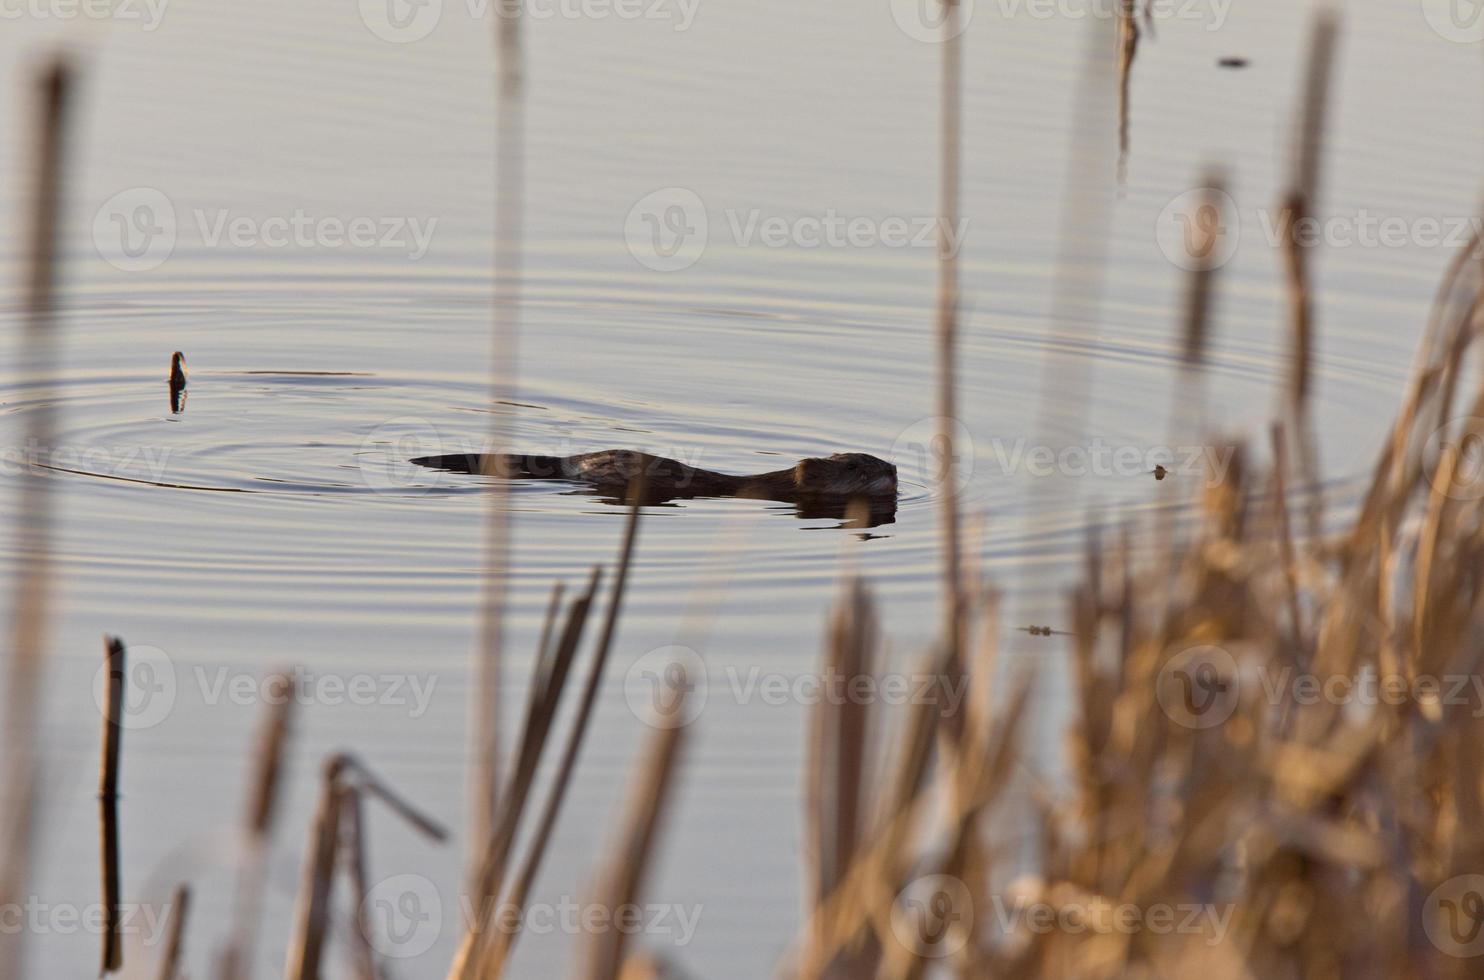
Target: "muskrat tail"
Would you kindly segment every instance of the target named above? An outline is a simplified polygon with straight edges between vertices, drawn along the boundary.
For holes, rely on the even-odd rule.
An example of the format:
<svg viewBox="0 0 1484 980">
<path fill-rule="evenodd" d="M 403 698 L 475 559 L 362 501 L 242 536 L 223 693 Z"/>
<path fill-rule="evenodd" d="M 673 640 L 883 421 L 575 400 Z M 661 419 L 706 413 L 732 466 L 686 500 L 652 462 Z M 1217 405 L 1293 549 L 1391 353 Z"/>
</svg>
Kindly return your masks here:
<svg viewBox="0 0 1484 980">
<path fill-rule="evenodd" d="M 460 473 L 477 473 L 515 477 L 560 478 L 564 475 L 563 457 L 522 454 L 483 454 L 465 453 L 418 457 L 409 461 L 414 464 Z"/>
</svg>

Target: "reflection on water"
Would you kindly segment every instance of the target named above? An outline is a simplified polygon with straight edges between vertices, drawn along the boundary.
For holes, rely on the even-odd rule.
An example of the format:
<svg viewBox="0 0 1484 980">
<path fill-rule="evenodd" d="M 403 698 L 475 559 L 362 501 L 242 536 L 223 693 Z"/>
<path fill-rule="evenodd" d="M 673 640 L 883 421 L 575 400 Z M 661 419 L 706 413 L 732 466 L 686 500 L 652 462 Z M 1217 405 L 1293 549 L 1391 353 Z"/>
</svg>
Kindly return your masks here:
<svg viewBox="0 0 1484 980">
<path fill-rule="evenodd" d="M 0 368 L 0 518 L 14 516 L 16 472 L 45 464 L 57 497 L 60 610 L 49 709 L 48 849 L 38 892 L 69 901 L 94 889 L 90 704 L 98 634 L 158 650 L 172 706 L 128 738 L 122 820 L 126 891 L 165 895 L 180 876 L 215 881 L 197 846 L 236 811 L 257 703 L 236 704 L 217 682 L 299 663 L 323 676 L 413 674 L 429 695 L 420 711 L 393 704 L 307 703 L 270 893 L 286 905 L 319 758 L 348 747 L 450 824 L 462 813 L 467 667 L 476 617 L 485 480 L 408 466 L 412 457 L 483 443 L 495 410 L 522 451 L 561 455 L 625 446 L 736 474 L 843 451 L 871 453 L 899 466 L 902 492 L 889 514 L 746 500 L 677 500 L 647 509 L 611 676 L 538 899 L 581 891 L 641 732 L 621 685 L 626 671 L 691 628 L 695 583 L 721 577 L 697 651 L 718 688 L 702 713 L 652 892 L 666 901 L 705 903 L 696 938 L 675 957 L 699 976 L 761 976 L 794 931 L 803 709 L 726 698 L 727 670 L 811 671 L 843 560 L 873 582 L 896 657 L 917 655 L 937 614 L 931 337 L 934 251 L 911 242 L 935 213 L 937 49 L 872 5 L 762 3 L 701 6 L 689 24 L 559 18 L 529 24 L 525 268 L 518 392 L 499 406 L 488 398 L 494 162 L 489 27 L 452 2 L 425 38 L 395 44 L 370 31 L 354 4 L 200 2 L 170 6 L 157 29 L 8 20 L 0 41 L 0 75 L 14 94 L 37 38 L 60 29 L 84 45 L 87 97 L 70 194 L 59 378 L 48 379 L 60 440 L 44 457 L 20 443 L 43 388 Z M 1270 0 L 1234 5 L 1221 25 L 1171 18 L 1143 35 L 1129 95 L 1135 138 L 1121 197 L 1112 171 L 1085 192 L 1105 202 L 1111 234 L 1100 309 L 1053 309 L 1069 119 L 1087 23 L 978 5 L 965 37 L 961 364 L 960 494 L 977 566 L 1009 592 L 1007 620 L 1053 631 L 1005 630 L 1006 663 L 1022 655 L 1057 669 L 1064 594 L 1090 526 L 1183 518 L 1206 480 L 1175 465 L 1218 444 L 1216 430 L 1262 432 L 1285 354 L 1279 256 L 1264 242 L 1262 212 L 1277 200 L 1282 158 L 1307 5 Z M 1425 219 L 1472 213 L 1479 167 L 1478 48 L 1439 37 L 1411 4 L 1349 3 L 1321 211 Z M 1314 400 L 1332 498 L 1373 458 L 1449 250 L 1412 244 L 1318 251 Z M 614 554 L 624 515 L 612 497 L 521 483 L 508 496 L 515 514 L 507 704 L 518 705 L 552 581 L 577 582 Z M 1218 277 L 1202 405 L 1176 394 L 1183 274 L 1159 250 L 1157 218 L 1215 160 L 1227 168 L 1240 239 Z M 389 837 L 371 848 L 377 874 L 419 873 L 453 909 L 462 841 L 440 850 Z M 660 245 L 685 267 L 656 268 L 624 233 L 649 228 L 642 201 L 685 202 Z M 221 888 L 202 887 L 190 931 L 195 974 L 232 913 Z M 37 975 L 77 975 L 93 952 L 53 935 L 37 941 Z M 570 937 L 530 936 L 520 947 L 520 975 L 558 975 Z M 22 201 L 0 194 L 0 266 L 17 282 Z M 1083 422 L 1046 433 L 1036 407 L 1072 393 Z M 403 972 L 436 975 L 458 937 L 446 929 Z M 190 351 L 190 383 L 160 399 L 161 367 L 171 351 Z M 1048 746 L 1065 700 L 1049 682 L 1035 689 Z M 15 365 L 16 304 L 0 302 L 0 365 Z M 1109 471 L 1071 465 L 1104 447 L 1133 461 Z M 149 240 L 108 241 L 143 206 Z M 833 223 L 867 231 L 810 244 L 798 234 Z M 21 174 L 23 140 L 5 140 L 0 165 Z M 19 98 L 0 104 L 6 132 L 24 132 Z M 286 943 L 287 916 L 269 916 L 265 947 Z M 1251 61 L 1242 72 L 1216 67 L 1235 51 Z"/>
</svg>

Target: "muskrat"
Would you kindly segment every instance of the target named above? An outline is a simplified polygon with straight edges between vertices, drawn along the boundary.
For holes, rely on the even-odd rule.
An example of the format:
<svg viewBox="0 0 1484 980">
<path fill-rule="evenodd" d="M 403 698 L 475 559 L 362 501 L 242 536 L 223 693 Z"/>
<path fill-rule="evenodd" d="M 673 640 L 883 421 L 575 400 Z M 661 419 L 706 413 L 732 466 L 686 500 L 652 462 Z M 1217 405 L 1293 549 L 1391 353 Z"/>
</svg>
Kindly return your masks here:
<svg viewBox="0 0 1484 980">
<path fill-rule="evenodd" d="M 607 450 L 563 457 L 519 454 L 452 454 L 412 458 L 411 463 L 450 471 L 518 478 L 542 478 L 581 483 L 615 494 L 623 494 L 639 474 L 644 474 L 647 501 L 708 497 L 739 497 L 798 503 L 845 501 L 855 498 L 895 501 L 897 490 L 897 467 L 868 453 L 837 453 L 827 457 L 807 458 L 787 468 L 751 475 L 731 475 L 691 466 L 669 458 L 632 450 Z"/>
</svg>

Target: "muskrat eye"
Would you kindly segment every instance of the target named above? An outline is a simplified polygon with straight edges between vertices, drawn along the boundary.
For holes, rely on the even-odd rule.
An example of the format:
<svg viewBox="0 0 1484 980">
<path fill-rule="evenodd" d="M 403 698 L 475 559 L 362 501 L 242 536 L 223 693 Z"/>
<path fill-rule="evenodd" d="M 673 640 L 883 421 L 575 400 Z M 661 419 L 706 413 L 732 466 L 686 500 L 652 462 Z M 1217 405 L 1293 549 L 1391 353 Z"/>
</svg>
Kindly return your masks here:
<svg viewBox="0 0 1484 980">
<path fill-rule="evenodd" d="M 846 464 L 846 468 L 849 470 L 854 470 L 858 468 L 857 462 L 851 461 Z"/>
</svg>

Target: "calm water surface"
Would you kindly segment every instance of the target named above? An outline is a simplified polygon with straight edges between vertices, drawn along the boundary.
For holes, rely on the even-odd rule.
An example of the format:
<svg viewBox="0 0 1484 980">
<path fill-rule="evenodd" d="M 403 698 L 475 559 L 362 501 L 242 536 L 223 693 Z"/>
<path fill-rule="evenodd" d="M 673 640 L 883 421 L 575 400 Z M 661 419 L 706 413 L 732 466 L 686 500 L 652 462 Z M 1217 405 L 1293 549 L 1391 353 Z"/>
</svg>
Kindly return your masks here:
<svg viewBox="0 0 1484 980">
<path fill-rule="evenodd" d="M 447 0 L 430 34 L 409 44 L 379 39 L 375 4 L 175 0 L 152 31 L 137 22 L 8 20 L 0 42 L 3 83 L 4 364 L 15 365 L 23 234 L 27 71 L 48 42 L 74 44 L 84 77 L 70 173 L 59 371 L 39 387 L 8 366 L 0 375 L 0 433 L 8 450 L 0 506 L 11 520 L 27 418 L 45 400 L 57 408 L 64 471 L 48 478 L 59 509 L 59 598 L 47 695 L 43 849 L 34 894 L 51 907 L 96 902 L 94 674 L 103 632 L 122 634 L 154 670 L 126 740 L 123 811 L 125 892 L 156 903 L 183 877 L 198 886 L 189 945 L 199 975 L 230 917 L 230 843 L 260 702 L 247 680 L 294 663 L 329 685 L 370 677 L 375 705 L 325 687 L 300 714 L 257 974 L 279 974 L 319 759 L 346 747 L 440 820 L 463 823 L 469 653 L 476 623 L 483 501 L 477 481 L 403 467 L 412 452 L 481 444 L 498 409 L 526 451 L 570 452 L 631 445 L 734 473 L 845 449 L 898 458 L 904 489 L 895 522 L 862 535 L 763 501 L 692 501 L 646 512 L 631 592 L 595 725 L 535 901 L 580 900 L 610 839 L 645 726 L 636 718 L 647 652 L 681 642 L 704 657 L 706 692 L 647 899 L 701 911 L 695 934 L 648 937 L 698 976 L 763 976 L 797 930 L 804 706 L 765 699 L 746 679 L 810 673 L 843 561 L 854 561 L 880 596 L 894 663 L 918 655 L 936 623 L 935 493 L 921 444 L 933 414 L 932 248 L 768 239 L 764 224 L 815 218 L 921 221 L 936 205 L 938 47 L 899 30 L 889 3 L 764 3 L 661 6 L 662 19 L 553 17 L 529 24 L 525 263 L 517 406 L 489 402 L 494 150 L 489 19 Z M 1137 62 L 1127 182 L 1118 189 L 1111 157 L 1114 124 L 1095 103 L 1096 132 L 1072 132 L 1091 97 L 1076 86 L 1093 21 L 981 0 L 965 37 L 962 416 L 970 438 L 965 510 L 984 527 L 971 553 L 1009 596 L 1006 626 L 1057 623 L 1091 511 L 1113 518 L 1190 499 L 1202 477 L 1152 481 L 1157 447 L 1190 445 L 1214 427 L 1261 436 L 1285 363 L 1281 270 L 1258 213 L 1278 199 L 1310 5 L 1272 0 L 1163 19 Z M 1480 162 L 1480 49 L 1436 34 L 1416 2 L 1347 4 L 1321 212 L 1457 222 L 1474 211 Z M 1411 244 L 1327 249 L 1318 260 L 1320 345 L 1315 371 L 1325 468 L 1342 504 L 1389 419 L 1435 284 L 1455 250 Z M 617 551 L 623 510 L 582 494 L 530 483 L 516 489 L 508 702 L 518 704 L 550 583 L 576 583 Z M 1236 255 L 1223 270 L 1204 403 L 1177 392 L 1178 330 L 1185 280 L 1157 243 L 1156 218 L 1212 161 L 1224 165 L 1242 224 Z M 461 836 L 438 848 L 374 812 L 371 877 L 407 883 L 435 925 L 400 951 L 397 976 L 438 976 L 456 941 Z M 657 272 L 634 258 L 652 227 L 630 209 L 658 190 L 685 188 L 706 218 L 704 247 L 687 268 Z M 1100 305 L 1056 264 L 1067 184 L 1107 206 L 1107 261 Z M 1045 662 L 1036 713 L 1050 757 L 1065 700 L 1055 680 L 1062 642 L 1006 631 L 1011 657 Z M 1132 449 L 1118 472 L 1040 476 L 1025 454 L 1034 446 Z M 94 966 L 96 941 L 51 928 L 33 944 L 33 975 L 75 975 Z M 555 931 L 521 940 L 520 975 L 557 976 L 571 961 L 573 939 Z M 163 376 L 175 348 L 193 368 L 186 412 L 170 413 Z M 375 240 L 347 244 L 324 220 L 375 222 Z M 320 230 L 305 243 L 270 236 L 297 213 Z M 169 250 L 139 237 L 174 221 Z M 1217 57 L 1248 56 L 1246 71 L 1220 71 Z"/>
</svg>

